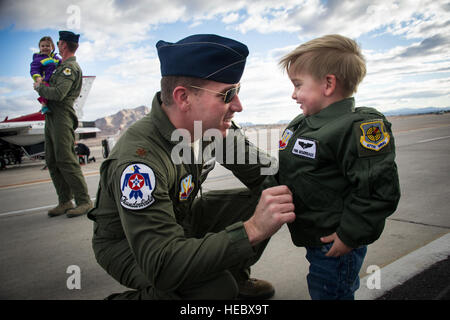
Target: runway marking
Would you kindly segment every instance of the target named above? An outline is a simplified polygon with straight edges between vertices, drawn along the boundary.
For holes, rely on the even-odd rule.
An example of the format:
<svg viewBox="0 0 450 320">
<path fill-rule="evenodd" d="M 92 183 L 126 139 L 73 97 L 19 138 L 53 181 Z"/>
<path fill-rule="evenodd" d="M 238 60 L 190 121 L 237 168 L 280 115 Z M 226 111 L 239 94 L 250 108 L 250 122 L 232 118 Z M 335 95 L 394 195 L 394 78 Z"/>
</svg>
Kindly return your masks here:
<svg viewBox="0 0 450 320">
<path fill-rule="evenodd" d="M 450 125 L 448 124 L 443 124 L 441 125 L 437 125 L 425 127 L 415 128 L 411 128 L 399 130 L 395 130 L 394 128 L 393 132 L 395 135 L 401 133 L 403 133 L 413 131 L 417 131 L 430 130 L 438 128 L 447 127 Z"/>
<path fill-rule="evenodd" d="M 26 209 L 14 211 L 3 213 L 0 214 L 0 217 L 2 217 L 16 214 L 21 213 L 30 213 L 36 211 L 48 209 L 55 206 L 56 205 L 50 205 L 46 206 L 35 208 Z"/>
<path fill-rule="evenodd" d="M 402 284 L 416 275 L 422 272 L 435 263 L 444 260 L 449 256 L 450 252 L 449 246 L 450 242 L 450 233 L 448 233 L 435 240 L 397 259 L 393 262 L 381 268 L 382 282 L 382 288 L 377 290 L 370 290 L 366 284 L 372 275 L 368 275 L 360 280 L 360 288 L 356 291 L 355 298 L 357 300 L 373 300 L 384 295 L 388 291 Z"/>
<path fill-rule="evenodd" d="M 418 141 L 418 143 L 423 143 L 439 140 L 446 139 L 450 138 L 450 136 L 443 136 L 445 137 L 440 137 L 428 139 Z"/>
<path fill-rule="evenodd" d="M 426 226 L 439 228 L 450 229 L 450 226 L 443 226 L 432 224 L 425 223 L 412 221 L 412 220 L 401 219 L 395 218 L 387 218 L 387 220 L 397 221 L 400 222 L 404 222 L 408 223 L 421 225 Z"/>
<path fill-rule="evenodd" d="M 37 184 L 46 183 L 52 182 L 53 181 L 49 178 L 45 179 L 43 179 L 31 181 L 21 182 L 19 183 L 6 185 L 0 186 L 0 189 L 5 189 L 19 187 Z M 83 173 L 84 176 L 92 176 L 99 175 L 99 171 L 93 171 L 89 172 Z"/>
<path fill-rule="evenodd" d="M 31 213 L 37 211 L 44 210 L 55 207 L 58 204 L 51 204 L 53 205 L 49 205 L 36 208 L 25 209 L 14 211 L 4 213 L 0 213 L 0 218 L 21 213 L 28 214 L 26 213 Z M 94 197 L 90 199 L 92 200 L 90 201 L 95 202 L 96 198 Z"/>
</svg>

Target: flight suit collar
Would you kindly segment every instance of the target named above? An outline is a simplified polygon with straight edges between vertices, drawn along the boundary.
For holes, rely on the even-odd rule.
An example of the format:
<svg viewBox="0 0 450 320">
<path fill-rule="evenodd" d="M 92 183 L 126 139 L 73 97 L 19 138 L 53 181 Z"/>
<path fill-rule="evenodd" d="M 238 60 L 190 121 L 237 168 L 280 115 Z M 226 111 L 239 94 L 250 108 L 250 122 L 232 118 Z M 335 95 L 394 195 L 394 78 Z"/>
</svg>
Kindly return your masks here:
<svg viewBox="0 0 450 320">
<path fill-rule="evenodd" d="M 171 141 L 172 132 L 176 129 L 169 119 L 168 117 L 162 108 L 161 92 L 157 92 L 154 97 L 152 103 L 152 107 L 150 115 L 153 119 L 155 125 L 162 136 L 168 141 L 174 144 L 178 143 L 178 141 Z"/>
<path fill-rule="evenodd" d="M 76 56 L 73 56 L 68 58 L 65 60 L 61 62 L 63 63 L 67 63 L 72 61 L 76 62 Z"/>
<path fill-rule="evenodd" d="M 324 125 L 330 121 L 335 119 L 347 113 L 355 112 L 355 102 L 353 96 L 336 102 L 330 105 L 316 114 L 306 117 L 305 120 L 307 124 L 310 128 L 316 129 L 320 128 Z"/>
</svg>

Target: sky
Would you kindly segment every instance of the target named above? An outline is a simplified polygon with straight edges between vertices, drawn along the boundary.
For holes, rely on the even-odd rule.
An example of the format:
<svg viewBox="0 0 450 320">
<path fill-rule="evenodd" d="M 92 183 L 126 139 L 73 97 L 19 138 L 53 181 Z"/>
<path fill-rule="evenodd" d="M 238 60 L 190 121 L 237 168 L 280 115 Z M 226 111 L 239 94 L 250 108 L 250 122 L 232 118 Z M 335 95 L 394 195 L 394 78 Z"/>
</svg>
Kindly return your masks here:
<svg viewBox="0 0 450 320">
<path fill-rule="evenodd" d="M 302 111 L 291 97 L 293 89 L 292 83 L 278 64 L 281 57 L 302 43 L 320 36 L 337 33 L 354 39 L 361 47 L 367 63 L 367 74 L 355 95 L 356 105 L 373 107 L 383 112 L 405 108 L 450 107 L 450 0 L 389 0 L 385 1 L 367 0 L 175 0 L 100 0 L 94 1 L 56 0 L 1 0 L 0 5 L 0 119 L 10 118 L 38 111 L 40 107 L 29 71 L 32 54 L 38 51 L 38 40 L 45 35 L 51 36 L 56 44 L 59 30 L 70 30 L 80 34 L 80 45 L 76 55 L 84 75 L 97 76 L 79 120 L 92 121 L 123 110 L 144 105 L 150 107 L 153 96 L 160 88 L 160 67 L 155 45 L 158 40 L 174 42 L 192 34 L 213 33 L 240 41 L 247 45 L 250 52 L 241 82 L 240 97 L 244 110 L 234 117 L 238 122 L 269 123 L 290 120 Z"/>
</svg>

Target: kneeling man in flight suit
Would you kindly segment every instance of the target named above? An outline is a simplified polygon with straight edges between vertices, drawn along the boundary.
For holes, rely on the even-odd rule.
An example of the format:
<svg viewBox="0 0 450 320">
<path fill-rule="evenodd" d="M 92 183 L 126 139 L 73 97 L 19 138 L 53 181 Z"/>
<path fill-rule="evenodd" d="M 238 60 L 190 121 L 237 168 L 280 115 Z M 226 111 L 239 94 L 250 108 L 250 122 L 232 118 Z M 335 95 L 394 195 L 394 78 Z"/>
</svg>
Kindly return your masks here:
<svg viewBox="0 0 450 320">
<path fill-rule="evenodd" d="M 156 45 L 161 65 L 161 91 L 155 94 L 150 113 L 130 127 L 121 137 L 101 167 L 101 175 L 95 206 L 87 216 L 94 221 L 93 247 L 97 261 L 113 278 L 131 290 L 109 296 L 110 299 L 232 299 L 236 298 L 263 299 L 274 295 L 274 287 L 266 281 L 250 278 L 249 269 L 260 257 L 269 239 L 282 225 L 295 219 L 291 193 L 285 185 L 262 190 L 263 170 L 274 165 L 274 159 L 251 144 L 232 120 L 234 113 L 243 111 L 238 95 L 240 82 L 248 53 L 247 46 L 237 41 L 215 35 L 193 35 L 174 43 L 159 41 Z M 201 193 L 201 186 L 216 160 L 234 174 L 247 188 Z M 213 132 L 213 137 L 208 142 L 195 136 L 199 123 L 202 135 Z M 237 146 L 243 146 L 246 161 L 237 161 L 239 155 Z M 188 146 L 180 151 L 180 138 L 189 137 Z M 232 139 L 227 138 L 233 131 Z M 257 161 L 248 161 L 252 157 Z"/>
</svg>

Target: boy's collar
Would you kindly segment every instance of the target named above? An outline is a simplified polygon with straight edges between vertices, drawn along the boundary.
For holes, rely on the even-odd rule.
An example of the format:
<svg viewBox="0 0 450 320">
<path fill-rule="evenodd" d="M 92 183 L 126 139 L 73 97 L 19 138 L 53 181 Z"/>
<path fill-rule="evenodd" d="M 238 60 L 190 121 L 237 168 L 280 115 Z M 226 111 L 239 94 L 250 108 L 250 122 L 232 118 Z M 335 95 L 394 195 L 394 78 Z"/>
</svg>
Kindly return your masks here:
<svg viewBox="0 0 450 320">
<path fill-rule="evenodd" d="M 331 120 L 335 119 L 340 116 L 347 113 L 354 112 L 355 108 L 355 101 L 353 97 L 350 97 L 333 103 L 322 110 L 319 113 L 306 117 L 305 120 L 307 124 L 310 128 L 317 129 L 321 127 L 327 123 Z"/>
</svg>

